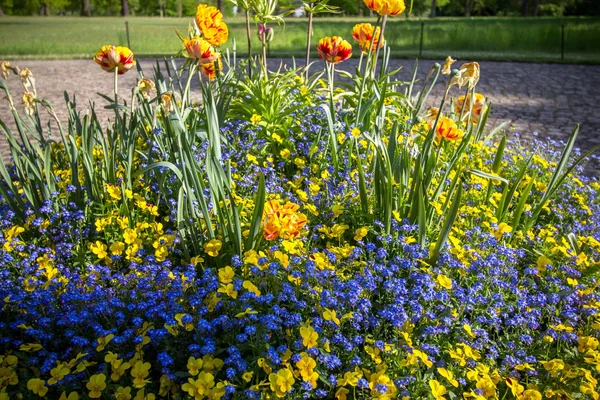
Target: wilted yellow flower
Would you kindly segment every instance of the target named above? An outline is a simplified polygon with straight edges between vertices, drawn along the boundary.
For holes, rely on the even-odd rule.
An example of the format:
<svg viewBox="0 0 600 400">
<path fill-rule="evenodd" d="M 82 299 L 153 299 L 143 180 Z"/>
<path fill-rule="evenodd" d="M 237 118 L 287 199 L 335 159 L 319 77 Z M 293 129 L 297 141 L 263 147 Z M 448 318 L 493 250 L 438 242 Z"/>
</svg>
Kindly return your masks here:
<svg viewBox="0 0 600 400">
<path fill-rule="evenodd" d="M 406 8 L 404 0 L 363 0 L 364 4 L 370 9 L 376 12 L 381 15 L 396 16 L 404 12 Z"/>
<path fill-rule="evenodd" d="M 223 21 L 223 15 L 215 6 L 208 6 L 205 4 L 200 4 L 197 9 L 195 20 L 197 25 L 206 41 L 215 46 L 219 46 L 225 43 L 228 38 L 228 27 Z"/>
<path fill-rule="evenodd" d="M 129 48 L 122 46 L 105 45 L 97 52 L 94 58 L 95 62 L 100 65 L 102 69 L 108 72 L 114 72 L 117 68 L 119 76 L 130 70 L 136 63 L 134 59 L 134 54 Z"/>
<path fill-rule="evenodd" d="M 34 90 L 35 80 L 32 73 L 31 72 L 28 68 L 25 68 L 20 71 L 19 75 L 22 83 L 27 91 L 32 90 Z"/>
<path fill-rule="evenodd" d="M 161 96 L 161 106 L 164 112 L 167 114 L 171 113 L 174 110 L 173 105 L 173 94 L 171 93 L 166 93 Z"/>
<path fill-rule="evenodd" d="M 355 25 L 353 29 L 352 36 L 359 46 L 359 47 L 363 53 L 367 53 L 372 40 L 373 41 L 372 50 L 375 51 L 377 47 L 381 48 L 384 44 L 384 40 L 380 40 L 380 28 L 375 29 L 374 26 L 369 23 L 361 23 Z M 373 34 L 375 31 L 375 37 L 373 40 Z"/>
<path fill-rule="evenodd" d="M 451 55 L 450 57 L 449 55 L 446 60 L 441 73 L 445 75 L 449 75 L 451 72 L 451 65 L 457 60 L 452 59 Z"/>
<path fill-rule="evenodd" d="M 184 46 L 189 57 L 193 59 L 199 61 L 200 65 L 213 63 L 218 58 L 218 54 L 210 43 L 199 36 L 194 36 L 196 37 L 188 38 L 189 37 L 184 38 Z"/>
<path fill-rule="evenodd" d="M 153 81 L 147 78 L 142 78 L 138 83 L 137 87 L 140 92 L 144 97 L 145 98 L 149 98 L 151 92 L 152 92 L 156 90 L 155 85 Z"/>
<path fill-rule="evenodd" d="M 1 63 L 0 61 L 0 69 L 4 78 L 4 79 L 8 79 L 8 71 L 13 69 L 12 68 L 10 62 L 6 61 L 2 61 Z"/>
<path fill-rule="evenodd" d="M 469 89 L 473 89 L 479 81 L 480 75 L 480 65 L 476 62 L 472 62 L 470 63 L 466 63 L 461 66 L 459 70 L 459 76 L 453 78 L 452 83 L 457 85 L 460 87 L 467 85 Z"/>
<path fill-rule="evenodd" d="M 35 110 L 35 96 L 32 92 L 26 91 L 28 92 L 24 92 L 22 99 L 22 103 L 24 107 L 26 113 L 31 116 L 34 114 Z"/>
</svg>

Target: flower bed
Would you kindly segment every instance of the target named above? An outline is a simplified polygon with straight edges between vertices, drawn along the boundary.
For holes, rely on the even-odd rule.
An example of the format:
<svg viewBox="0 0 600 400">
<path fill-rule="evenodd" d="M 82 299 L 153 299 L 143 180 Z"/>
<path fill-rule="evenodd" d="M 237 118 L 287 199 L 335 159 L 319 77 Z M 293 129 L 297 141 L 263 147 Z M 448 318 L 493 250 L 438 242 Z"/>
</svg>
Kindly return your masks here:
<svg viewBox="0 0 600 400">
<path fill-rule="evenodd" d="M 355 37 L 364 53 L 359 71 L 336 89 L 334 64 L 350 57 L 349 43 L 338 37 L 322 39 L 317 46 L 325 63 L 326 81 L 303 70 L 268 72 L 264 63 L 236 68 L 213 47 L 227 39 L 225 22 L 209 7 L 200 6 L 196 32 L 184 40 L 189 59 L 183 74 L 158 66 L 153 80 L 141 77 L 129 104 L 106 96 L 116 115 L 105 130 L 95 116 L 81 116 L 70 102 L 71 116 L 58 142 L 50 141 L 38 115 L 44 110 L 54 115 L 51 105 L 38 98 L 31 72 L 18 71 L 28 94 L 22 99 L 29 117 L 21 117 L 9 95 L 18 131 L 6 131 L 14 163 L 1 167 L 0 309 L 0 399 L 17 398 L 188 398 L 463 398 L 484 399 L 599 398 L 596 388 L 600 368 L 598 275 L 600 252 L 600 183 L 584 176 L 571 155 L 577 129 L 563 151 L 543 142 L 526 149 L 502 136 L 502 130 L 485 128 L 491 105 L 476 90 L 480 66 L 471 62 L 452 72 L 450 57 L 442 72 L 447 74 L 447 92 L 437 109 L 421 110 L 442 68 L 436 64 L 417 94 L 414 79 L 405 85 L 386 69 L 385 16 L 376 27 L 357 26 Z M 102 68 L 115 73 L 115 79 L 135 66 L 130 49 L 104 46 L 95 58 Z M 190 103 L 190 83 L 200 71 L 202 105 Z M 368 6 L 383 14 L 401 13 L 398 1 L 381 8 L 376 1 Z M 257 20 L 263 24 L 273 20 L 264 9 Z M 269 37 L 265 24 L 258 34 L 265 45 Z"/>
</svg>

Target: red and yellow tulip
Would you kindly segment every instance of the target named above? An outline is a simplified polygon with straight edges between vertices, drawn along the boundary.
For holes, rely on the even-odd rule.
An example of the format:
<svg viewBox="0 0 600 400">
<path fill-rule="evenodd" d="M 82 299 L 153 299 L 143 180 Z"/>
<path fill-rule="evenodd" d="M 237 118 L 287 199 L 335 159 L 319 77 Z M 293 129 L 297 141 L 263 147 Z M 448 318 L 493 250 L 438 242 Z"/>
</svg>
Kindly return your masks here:
<svg viewBox="0 0 600 400">
<path fill-rule="evenodd" d="M 184 38 L 184 46 L 189 57 L 195 60 L 198 60 L 201 65 L 206 64 L 210 64 L 214 62 L 219 56 L 219 54 L 207 40 L 205 40 L 199 36 L 196 36 L 192 38 Z"/>
<path fill-rule="evenodd" d="M 352 56 L 352 46 L 347 41 L 337 36 L 325 37 L 321 39 L 316 47 L 321 58 L 330 63 L 336 64 L 346 60 Z"/>
<path fill-rule="evenodd" d="M 471 100 L 471 96 L 469 94 L 466 98 L 466 105 L 465 102 L 465 96 L 460 96 L 456 101 L 455 106 L 455 110 L 456 114 L 460 116 L 461 112 L 463 113 L 463 120 L 467 119 L 469 111 L 471 112 L 472 123 L 476 124 L 479 122 L 481 115 L 484 110 L 485 97 L 479 93 L 474 93 L 474 99 L 472 109 L 470 104 Z M 464 113 L 463 110 L 463 105 L 464 107 Z"/>
<path fill-rule="evenodd" d="M 404 12 L 406 8 L 404 0 L 363 0 L 364 4 L 370 9 L 376 12 L 380 15 L 395 16 L 399 15 Z"/>
<path fill-rule="evenodd" d="M 200 4 L 197 9 L 195 20 L 197 25 L 201 32 L 204 39 L 212 45 L 215 46 L 219 46 L 225 43 L 228 38 L 228 27 L 223 21 L 223 14 L 215 7 L 204 4 Z"/>
<path fill-rule="evenodd" d="M 128 71 L 136 64 L 133 53 L 129 48 L 121 46 L 105 45 L 97 52 L 94 58 L 95 62 L 100 65 L 102 69 L 108 72 L 114 72 L 117 68 L 120 76 Z"/>
<path fill-rule="evenodd" d="M 436 141 L 444 140 L 448 140 L 452 141 L 459 140 L 464 136 L 464 131 L 458 128 L 456 124 L 453 120 L 449 118 L 444 116 L 440 116 L 438 123 L 436 127 Z"/>
<path fill-rule="evenodd" d="M 200 70 L 203 74 L 205 76 L 211 81 L 213 81 L 216 77 L 216 72 L 215 63 L 218 63 L 218 67 L 219 71 L 222 71 L 223 67 L 222 62 L 220 56 L 216 61 L 212 63 L 202 64 L 200 66 Z"/>
<path fill-rule="evenodd" d="M 384 39 L 380 41 L 380 29 L 378 26 L 375 30 L 374 26 L 369 23 L 361 23 L 355 25 L 353 29 L 352 36 L 359 46 L 359 47 L 363 53 L 367 52 L 372 40 L 373 42 L 372 51 L 376 51 L 377 47 L 381 48 L 384 44 Z M 375 31 L 375 39 L 373 39 L 373 34 Z"/>
</svg>

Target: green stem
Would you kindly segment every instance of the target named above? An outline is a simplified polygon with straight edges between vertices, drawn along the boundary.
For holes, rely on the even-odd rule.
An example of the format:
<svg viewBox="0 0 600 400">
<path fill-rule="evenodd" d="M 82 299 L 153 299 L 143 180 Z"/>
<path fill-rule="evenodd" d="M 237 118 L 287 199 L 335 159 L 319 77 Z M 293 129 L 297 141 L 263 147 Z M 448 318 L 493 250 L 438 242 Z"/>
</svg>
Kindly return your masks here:
<svg viewBox="0 0 600 400">
<path fill-rule="evenodd" d="M 196 71 L 197 65 L 197 63 L 193 63 L 189 69 L 188 73 L 188 77 L 184 91 L 181 106 L 182 113 L 186 106 L 186 103 L 189 97 L 190 97 L 190 93 L 191 81 Z"/>
<path fill-rule="evenodd" d="M 306 52 L 305 69 L 306 67 L 305 74 L 305 79 L 308 83 L 309 73 L 310 51 L 311 41 L 312 30 L 313 20 L 313 14 L 310 10 L 309 13 L 308 25 L 307 38 Z"/>
<path fill-rule="evenodd" d="M 246 28 L 247 37 L 248 49 L 248 74 L 250 78 L 252 74 L 251 62 L 252 58 L 251 47 L 252 49 L 251 42 L 251 37 L 250 18 L 250 14 L 248 9 L 245 10 Z"/>
<path fill-rule="evenodd" d="M 115 103 L 118 103 L 118 69 L 119 68 L 115 67 L 114 72 L 114 91 Z"/>
<path fill-rule="evenodd" d="M 379 52 L 380 48 L 380 44 L 384 36 L 384 32 L 386 25 L 387 19 L 387 15 L 384 15 L 383 18 L 381 26 L 379 38 L 378 43 L 376 50 L 375 58 L 373 67 L 373 71 L 375 71 L 378 59 Z M 376 27 L 373 34 L 373 41 L 376 35 Z"/>
</svg>

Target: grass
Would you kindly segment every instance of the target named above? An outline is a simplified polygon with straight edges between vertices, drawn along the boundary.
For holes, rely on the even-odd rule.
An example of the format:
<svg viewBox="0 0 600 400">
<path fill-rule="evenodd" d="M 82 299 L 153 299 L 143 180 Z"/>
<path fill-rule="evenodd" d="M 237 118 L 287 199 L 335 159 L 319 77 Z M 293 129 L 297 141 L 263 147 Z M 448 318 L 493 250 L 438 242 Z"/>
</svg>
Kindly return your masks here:
<svg viewBox="0 0 600 400">
<path fill-rule="evenodd" d="M 421 23 L 424 23 L 422 56 L 439 58 L 451 55 L 455 57 L 498 60 L 561 62 L 561 24 L 565 26 L 564 62 L 587 63 L 600 63 L 600 18 L 469 18 L 408 19 L 402 18 L 389 19 L 385 36 L 393 50 L 393 55 L 399 57 L 413 57 L 419 55 Z M 127 39 L 124 19 L 115 17 L 93 18 L 65 17 L 5 17 L 0 20 L 0 54 L 5 58 L 55 59 L 91 57 L 102 44 L 127 44 Z M 129 19 L 130 39 L 132 48 L 138 57 L 168 55 L 174 54 L 182 47 L 175 31 L 186 32 L 191 19 L 135 17 Z M 270 54 L 274 56 L 302 56 L 305 43 L 306 19 L 288 18 L 285 25 L 277 27 L 275 37 L 270 47 Z M 369 21 L 374 22 L 374 18 L 318 18 L 315 23 L 313 43 L 323 36 L 339 35 L 351 40 L 351 30 L 355 23 Z M 245 26 L 242 18 L 229 18 L 230 37 L 236 40 L 238 55 L 244 55 L 246 51 Z M 253 46 L 258 49 L 259 41 L 255 36 Z M 227 46 L 232 47 L 233 41 L 229 41 Z"/>
</svg>

